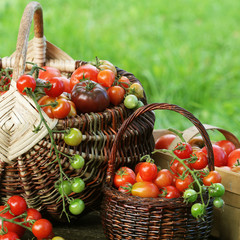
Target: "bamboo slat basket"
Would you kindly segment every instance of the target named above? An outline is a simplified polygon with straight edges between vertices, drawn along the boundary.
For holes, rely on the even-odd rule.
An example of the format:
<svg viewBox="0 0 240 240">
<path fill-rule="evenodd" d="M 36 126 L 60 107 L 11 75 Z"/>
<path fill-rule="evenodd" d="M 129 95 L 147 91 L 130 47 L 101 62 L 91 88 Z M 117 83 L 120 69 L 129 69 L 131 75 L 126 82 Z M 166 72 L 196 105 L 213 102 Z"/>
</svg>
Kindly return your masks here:
<svg viewBox="0 0 240 240">
<path fill-rule="evenodd" d="M 25 8 L 20 25 L 16 50 L 11 56 L 0 59 L 0 69 L 13 68 L 13 78 L 10 89 L 0 97 L 0 197 L 2 203 L 11 195 L 19 194 L 24 197 L 29 205 L 59 220 L 65 220 L 60 218 L 62 207 L 62 202 L 57 200 L 60 196 L 54 185 L 59 178 L 59 168 L 57 162 L 50 164 L 56 157 L 54 152 L 50 155 L 51 146 L 48 132 L 44 126 L 38 134 L 32 133 L 33 125 L 37 126 L 40 120 L 39 115 L 34 106 L 33 102 L 29 97 L 19 94 L 16 88 L 16 80 L 24 73 L 30 70 L 31 66 L 25 62 L 32 62 L 42 66 L 49 66 L 58 68 L 63 74 L 70 76 L 74 70 L 87 62 L 79 60 L 74 60 L 64 52 L 46 40 L 43 31 L 43 18 L 41 5 L 37 2 L 30 2 Z M 85 159 L 85 166 L 79 170 L 74 170 L 70 165 L 69 161 L 65 156 L 61 159 L 64 172 L 71 178 L 78 176 L 84 180 L 86 187 L 82 193 L 73 195 L 73 197 L 80 198 L 85 202 L 85 212 L 98 208 L 102 197 L 101 188 L 105 180 L 107 165 L 115 135 L 123 122 L 132 112 L 122 105 L 108 107 L 104 112 L 84 114 L 59 120 L 49 118 L 43 113 L 51 129 L 63 130 L 69 127 L 79 128 L 83 132 L 84 140 L 78 147 L 71 147 L 66 145 L 63 140 L 63 135 L 59 133 L 54 133 L 54 138 L 58 148 L 64 153 L 71 154 L 80 153 Z M 124 146 L 117 151 L 120 156 L 116 165 L 120 166 L 127 163 L 136 164 L 141 156 L 152 151 L 154 147 L 154 140 L 152 134 L 155 119 L 153 111 L 143 115 L 126 132 L 122 141 Z M 134 75 L 121 69 L 117 68 L 117 74 L 127 76 L 132 82 L 139 82 Z M 28 41 L 31 24 L 34 18 L 34 38 Z M 146 105 L 146 96 L 142 100 Z"/>
<path fill-rule="evenodd" d="M 187 204 L 183 202 L 183 198 L 168 199 L 164 198 L 144 198 L 128 195 L 119 191 L 113 187 L 113 179 L 116 169 L 117 171 L 116 163 L 119 156 L 117 152 L 122 146 L 121 140 L 127 130 L 136 119 L 149 111 L 156 110 L 170 110 L 179 113 L 188 119 L 196 126 L 204 140 L 208 154 L 208 166 L 210 170 L 214 170 L 214 162 L 212 146 L 208 135 L 205 129 L 199 120 L 186 110 L 176 105 L 164 103 L 153 103 L 142 107 L 136 110 L 122 125 L 118 132 L 113 145 L 107 171 L 106 183 L 103 190 L 104 196 L 102 203 L 102 207 L 101 216 L 103 228 L 107 239 L 115 240 L 120 239 L 136 239 L 141 240 L 152 239 L 164 239 L 168 240 L 173 239 L 208 239 L 212 228 L 213 210 L 213 205 L 211 201 L 206 210 L 205 221 L 201 220 L 196 220 L 191 214 L 191 208 L 192 204 Z M 209 197 L 204 196 L 206 203 Z"/>
</svg>

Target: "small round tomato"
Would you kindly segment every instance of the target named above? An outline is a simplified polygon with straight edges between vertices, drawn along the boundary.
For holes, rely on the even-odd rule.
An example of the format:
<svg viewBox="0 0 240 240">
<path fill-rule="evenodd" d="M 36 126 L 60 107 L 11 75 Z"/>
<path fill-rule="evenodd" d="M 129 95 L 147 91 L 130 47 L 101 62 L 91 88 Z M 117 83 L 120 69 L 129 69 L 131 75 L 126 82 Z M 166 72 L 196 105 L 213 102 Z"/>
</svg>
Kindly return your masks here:
<svg viewBox="0 0 240 240">
<path fill-rule="evenodd" d="M 184 191 L 183 198 L 186 200 L 184 201 L 190 202 L 191 202 L 191 203 L 196 201 L 198 195 L 196 191 L 193 189 L 187 189 Z"/>
<path fill-rule="evenodd" d="M 19 240 L 20 239 L 18 235 L 14 232 L 12 232 L 8 231 L 7 233 L 0 236 L 0 240 Z"/>
<path fill-rule="evenodd" d="M 138 100 L 137 106 L 133 109 L 137 109 L 145 105 L 144 104 L 141 100 Z"/>
<path fill-rule="evenodd" d="M 102 86 L 107 88 L 111 87 L 115 79 L 115 75 L 111 70 L 107 69 L 103 70 L 98 73 L 97 79 L 97 82 L 102 85 Z"/>
<path fill-rule="evenodd" d="M 75 169 L 80 169 L 84 166 L 85 162 L 84 158 L 78 154 L 75 154 L 72 159 L 71 162 L 71 166 Z"/>
<path fill-rule="evenodd" d="M 118 188 L 126 183 L 129 183 L 134 184 L 136 181 L 136 176 L 134 172 L 131 168 L 125 167 L 121 167 L 116 173 L 114 177 L 114 185 L 117 189 Z"/>
<path fill-rule="evenodd" d="M 124 106 L 129 109 L 132 109 L 136 108 L 136 107 L 138 103 L 138 99 L 135 95 L 131 94 L 130 94 L 126 96 L 124 100 Z"/>
<path fill-rule="evenodd" d="M 27 221 L 29 222 L 25 225 L 29 227 L 34 223 L 31 223 L 32 220 L 38 220 L 42 218 L 42 217 L 41 213 L 37 210 L 33 208 L 28 208 L 27 210 L 27 214 L 26 221 Z"/>
<path fill-rule="evenodd" d="M 141 177 L 143 180 L 144 181 L 150 181 L 150 182 L 154 180 L 157 177 L 158 171 L 156 164 L 152 162 L 143 162 L 140 167 L 139 169 L 139 173 Z"/>
<path fill-rule="evenodd" d="M 171 186 L 167 186 L 161 189 L 161 195 L 166 198 L 169 199 L 175 198 L 179 198 L 181 195 L 180 191 L 174 186 L 170 185 Z"/>
<path fill-rule="evenodd" d="M 68 77 L 66 77 L 62 76 L 58 78 L 63 82 L 64 86 L 64 88 L 63 92 L 70 93 L 71 93 L 70 83 L 70 79 L 66 78 Z"/>
<path fill-rule="evenodd" d="M 138 99 L 139 97 L 139 99 L 144 97 L 144 91 L 142 85 L 139 83 L 135 83 L 131 84 L 128 90 L 129 93 L 135 95 Z"/>
<path fill-rule="evenodd" d="M 215 171 L 210 171 L 208 175 L 203 178 L 203 183 L 205 186 L 209 186 L 213 183 L 221 183 L 222 178 L 220 174 L 217 171 L 213 170 Z"/>
<path fill-rule="evenodd" d="M 216 197 L 215 199 L 214 197 L 213 204 L 216 208 L 222 208 L 224 205 L 224 200 L 220 197 Z"/>
<path fill-rule="evenodd" d="M 110 87 L 107 91 L 107 92 L 111 103 L 116 106 L 123 102 L 124 97 L 125 93 L 125 91 L 122 87 L 118 86 L 114 86 Z"/>
<path fill-rule="evenodd" d="M 84 202 L 80 199 L 75 199 L 71 201 L 69 205 L 69 211 L 74 215 L 78 215 L 82 213 L 85 208 L 85 206 Z"/>
<path fill-rule="evenodd" d="M 76 69 L 73 73 L 70 79 L 70 87 L 72 90 L 74 86 L 82 80 L 90 80 L 96 82 L 97 82 L 97 78 L 99 71 L 100 70 L 96 67 L 90 64 L 85 64 Z"/>
<path fill-rule="evenodd" d="M 34 91 L 36 87 L 36 82 L 34 78 L 30 75 L 22 75 L 22 77 L 21 75 L 17 81 L 17 88 L 20 93 L 24 95 L 26 95 L 26 92 L 24 90 L 27 88 L 31 88 L 33 92 Z"/>
<path fill-rule="evenodd" d="M 135 174 L 137 175 L 139 171 L 139 169 L 141 165 L 143 162 L 139 162 L 139 164 L 138 162 L 134 169 Z"/>
<path fill-rule="evenodd" d="M 225 191 L 225 187 L 220 183 L 216 183 L 212 184 L 209 188 L 209 195 L 212 197 L 222 197 L 224 195 Z"/>
<path fill-rule="evenodd" d="M 188 187 L 189 189 L 190 184 L 193 183 L 193 179 L 191 175 L 189 174 L 187 175 L 186 175 L 184 179 L 179 179 L 181 178 L 176 179 L 176 180 L 175 184 L 177 189 L 181 192 L 185 191 Z"/>
<path fill-rule="evenodd" d="M 71 146 L 75 146 L 79 145 L 82 141 L 82 132 L 77 128 L 70 128 L 68 132 L 64 134 L 64 139 L 65 143 Z"/>
<path fill-rule="evenodd" d="M 162 188 L 167 186 L 172 185 L 173 181 L 173 176 L 171 172 L 167 169 L 161 169 L 157 174 L 157 176 L 153 182 L 154 183 L 159 187 L 157 188 Z"/>
<path fill-rule="evenodd" d="M 115 76 L 117 76 L 117 72 L 116 68 L 112 63 L 107 60 L 98 60 L 99 62 L 98 67 L 100 70 L 104 70 L 108 69 L 112 71 L 113 73 L 114 71 Z"/>
<path fill-rule="evenodd" d="M 175 148 L 177 150 L 174 150 L 174 154 L 181 159 L 183 159 L 190 158 L 192 153 L 193 153 L 193 151 L 191 145 L 189 143 L 181 142 L 180 144 L 179 142 Z"/>
<path fill-rule="evenodd" d="M 218 167 L 219 167 L 227 165 L 227 155 L 225 151 L 219 146 L 214 144 L 212 144 L 213 151 L 214 157 L 214 165 Z M 206 155 L 207 153 L 206 147 L 203 147 L 202 150 Z"/>
<path fill-rule="evenodd" d="M 76 193 L 78 193 L 82 192 L 85 188 L 85 183 L 81 178 L 77 177 L 73 179 L 71 186 L 72 191 Z"/>
<path fill-rule="evenodd" d="M 10 197 L 7 202 L 8 206 L 9 205 L 11 213 L 15 215 L 16 216 L 23 214 L 25 211 L 26 213 L 27 208 L 27 204 L 24 198 L 18 195 L 13 195 L 15 196 Z"/>
<path fill-rule="evenodd" d="M 203 204 L 199 203 L 196 203 L 192 205 L 191 209 L 191 213 L 193 217 L 198 218 L 202 217 L 203 216 L 205 212 L 205 208 L 204 208 Z"/>
<path fill-rule="evenodd" d="M 164 135 L 163 135 L 157 138 L 156 142 L 155 143 L 155 149 L 168 149 L 173 140 L 176 138 L 176 135 L 172 134 L 166 134 Z"/>
<path fill-rule="evenodd" d="M 173 173 L 177 173 L 177 166 L 178 168 L 179 161 L 175 159 L 171 160 L 170 164 L 170 168 Z"/>
<path fill-rule="evenodd" d="M 237 164 L 237 160 L 239 160 L 240 162 L 240 148 L 233 150 L 228 156 L 227 162 L 227 166 L 232 167 L 236 164 Z"/>
<path fill-rule="evenodd" d="M 62 180 L 64 181 L 60 182 L 58 186 L 57 185 L 59 193 L 62 195 L 62 194 L 69 195 L 71 193 L 72 193 L 71 185 L 70 181 L 66 180 Z"/>
<path fill-rule="evenodd" d="M 124 88 L 127 89 L 130 87 L 131 83 L 129 79 L 130 78 L 128 78 L 125 76 L 121 76 L 118 80 L 119 85 Z"/>
<path fill-rule="evenodd" d="M 131 195 L 132 185 L 133 184 L 127 183 L 124 184 L 118 188 L 118 192 L 119 191 L 128 195 Z"/>
<path fill-rule="evenodd" d="M 64 89 L 64 84 L 62 80 L 60 79 L 62 78 L 57 77 L 54 77 L 50 78 L 47 82 L 47 84 L 51 84 L 51 87 L 49 88 L 44 88 L 45 93 L 49 96 L 52 97 L 57 97 L 61 95 L 63 93 Z"/>
<path fill-rule="evenodd" d="M 66 99 L 62 98 L 58 98 L 57 100 L 56 98 L 57 106 L 51 108 L 53 116 L 58 119 L 62 119 L 66 117 L 67 117 L 71 110 L 71 106 L 69 101 Z"/>
<path fill-rule="evenodd" d="M 41 67 L 46 70 L 45 71 L 40 69 L 39 72 L 38 78 L 39 76 L 39 78 L 47 81 L 53 77 L 61 77 L 61 73 L 60 70 L 57 69 L 57 68 L 46 66 Z"/>
<path fill-rule="evenodd" d="M 187 169 L 182 163 L 179 162 L 177 166 L 177 170 L 176 168 L 178 174 L 181 175 L 184 173 L 187 173 L 188 171 L 188 168 L 190 169 L 191 169 L 191 167 L 190 163 L 189 163 L 186 161 L 184 161 L 184 164 L 188 167 Z"/>
<path fill-rule="evenodd" d="M 52 232 L 53 228 L 51 222 L 49 220 L 42 218 L 38 220 L 33 224 L 32 228 L 32 232 L 36 238 L 41 239 L 47 238 Z"/>
<path fill-rule="evenodd" d="M 56 101 L 56 98 L 54 98 L 50 97 L 46 95 L 44 96 L 38 100 L 38 104 L 41 105 L 45 105 L 50 104 Z M 46 113 L 48 117 L 53 118 L 54 118 L 54 116 L 52 112 L 52 106 L 46 106 L 42 107 L 42 110 Z"/>
<path fill-rule="evenodd" d="M 197 160 L 195 162 L 191 163 L 190 164 L 191 168 L 198 170 L 205 168 L 208 164 L 208 161 L 207 156 L 203 151 L 199 150 L 200 151 L 195 151 L 194 154 L 197 158 Z"/>
<path fill-rule="evenodd" d="M 228 140 L 221 140 L 214 143 L 214 144 L 219 146 L 226 152 L 227 156 L 234 150 L 236 149 L 236 147 L 233 142 L 232 142 Z"/>
<path fill-rule="evenodd" d="M 132 187 L 131 193 L 133 196 L 146 197 L 157 198 L 160 193 L 158 188 L 154 183 L 150 182 L 136 182 Z"/>
</svg>

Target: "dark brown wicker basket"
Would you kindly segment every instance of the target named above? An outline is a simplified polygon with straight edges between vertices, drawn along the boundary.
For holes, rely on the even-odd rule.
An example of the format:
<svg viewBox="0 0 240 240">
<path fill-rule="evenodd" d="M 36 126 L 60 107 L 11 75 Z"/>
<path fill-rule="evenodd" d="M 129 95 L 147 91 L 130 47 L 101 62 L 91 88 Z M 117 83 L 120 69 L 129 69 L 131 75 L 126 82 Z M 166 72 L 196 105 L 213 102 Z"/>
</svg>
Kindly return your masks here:
<svg viewBox="0 0 240 240">
<path fill-rule="evenodd" d="M 138 117 L 152 110 L 171 110 L 179 113 L 186 117 L 196 126 L 203 138 L 208 151 L 209 161 L 209 169 L 214 170 L 214 162 L 211 142 L 205 129 L 198 119 L 197 119 L 189 112 L 179 106 L 165 103 L 153 103 L 145 106 L 137 110 L 124 122 L 119 130 L 113 145 L 111 154 L 108 166 L 106 182 L 103 189 L 104 197 L 102 202 L 101 215 L 102 223 L 106 237 L 113 240 L 120 239 L 186 239 L 207 239 L 210 235 L 212 224 L 212 220 L 213 206 L 212 202 L 207 206 L 206 212 L 205 221 L 195 219 L 191 214 L 191 204 L 187 204 L 183 202 L 183 198 L 172 199 L 158 198 L 144 198 L 128 195 L 120 192 L 113 187 L 113 177 L 117 168 L 116 163 L 119 156 L 117 150 L 123 147 L 121 142 L 125 132 Z M 205 197 L 207 202 L 207 195 Z"/>
<path fill-rule="evenodd" d="M 63 135 L 55 132 L 54 136 L 57 146 L 63 153 L 72 154 L 78 153 L 85 158 L 85 166 L 79 170 L 74 170 L 70 165 L 69 161 L 65 156 L 61 159 L 64 172 L 71 178 L 78 176 L 84 180 L 86 187 L 82 193 L 71 195 L 73 197 L 82 199 L 86 205 L 85 212 L 87 212 L 100 207 L 100 202 L 102 195 L 102 185 L 105 181 L 108 160 L 110 155 L 112 145 L 118 130 L 123 122 L 133 111 L 126 109 L 123 104 L 118 106 L 111 106 L 103 112 L 86 114 L 82 114 L 75 117 L 68 117 L 59 121 L 54 129 L 62 130 L 68 127 L 75 127 L 81 130 L 85 138 L 83 142 L 77 147 L 71 147 L 66 145 L 63 140 Z M 57 202 L 60 195 L 55 187 L 55 183 L 59 180 L 59 167 L 57 162 L 50 164 L 57 157 L 53 152 L 50 157 L 50 140 L 48 134 L 27 151 L 8 162 L 0 158 L 0 193 L 1 203 L 5 202 L 9 196 L 19 194 L 25 198 L 29 206 L 47 213 L 55 218 L 60 220 L 60 216 L 62 209 L 62 201 Z M 47 41 L 43 35 L 43 28 L 42 9 L 39 3 L 35 2 L 30 2 L 25 10 L 20 25 L 16 52 L 9 57 L 1 59 L 0 64 L 0 68 L 13 68 L 13 82 L 21 75 L 30 69 L 31 65 L 26 64 L 26 61 L 34 62 L 41 66 L 45 65 L 59 68 L 63 74 L 70 75 L 78 67 L 87 62 L 73 60 L 65 53 Z M 124 140 L 122 138 L 122 147 L 118 152 L 119 157 L 116 165 L 120 166 L 130 162 L 134 163 L 138 162 L 141 156 L 151 152 L 154 147 L 154 140 L 152 134 L 154 123 L 154 114 L 150 112 L 142 115 L 126 132 Z M 127 76 L 133 84 L 133 82 L 139 82 L 133 74 L 117 68 L 117 74 Z M 14 94 L 19 94 L 10 90 L 14 89 L 14 82 L 11 87 L 12 88 L 0 98 L 0 105 Z M 34 17 L 34 32 L 35 38 L 28 43 L 28 38 L 32 20 Z M 5 130 L 2 124 L 0 133 L 4 133 Z M 0 156 L 5 153 L 0 146 Z M 141 99 L 146 105 L 146 98 Z M 11 113 L 4 113 L 9 115 L 9 119 L 11 119 Z M 28 97 L 20 97 L 30 101 Z M 44 43 L 38 45 L 38 41 Z M 27 126 L 32 129 L 34 126 Z M 37 41 L 36 45 L 33 41 Z"/>
</svg>

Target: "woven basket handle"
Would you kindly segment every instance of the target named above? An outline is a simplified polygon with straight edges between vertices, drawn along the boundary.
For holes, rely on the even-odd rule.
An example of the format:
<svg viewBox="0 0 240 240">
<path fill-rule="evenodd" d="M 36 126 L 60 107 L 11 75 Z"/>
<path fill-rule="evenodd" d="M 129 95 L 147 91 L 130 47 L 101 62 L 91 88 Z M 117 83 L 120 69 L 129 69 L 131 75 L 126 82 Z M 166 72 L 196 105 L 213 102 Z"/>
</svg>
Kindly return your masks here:
<svg viewBox="0 0 240 240">
<path fill-rule="evenodd" d="M 34 20 L 34 35 L 36 39 L 38 39 L 39 45 L 38 43 L 38 47 L 35 47 L 35 57 L 39 60 L 34 62 L 40 66 L 44 65 L 45 59 L 45 40 L 43 37 L 43 20 L 42 9 L 41 5 L 37 2 L 32 1 L 28 4 L 25 9 L 20 23 L 19 31 L 17 41 L 15 56 L 15 62 L 13 70 L 13 78 L 16 82 L 16 79 L 24 73 L 26 61 L 28 42 L 30 30 L 33 18 Z"/>
<path fill-rule="evenodd" d="M 191 121 L 196 127 L 203 138 L 207 150 L 208 156 L 208 164 L 209 170 L 214 170 L 214 158 L 213 151 L 210 139 L 206 130 L 202 124 L 193 114 L 182 108 L 176 105 L 165 103 L 152 103 L 154 104 L 149 104 L 142 107 L 138 109 L 130 116 L 126 119 L 120 128 L 117 134 L 111 150 L 110 158 L 108 164 L 107 174 L 106 179 L 107 183 L 112 183 L 115 171 L 115 162 L 117 150 L 118 148 L 124 133 L 132 121 L 140 115 L 145 113 L 146 112 L 154 110 L 170 110 L 179 113 Z"/>
</svg>

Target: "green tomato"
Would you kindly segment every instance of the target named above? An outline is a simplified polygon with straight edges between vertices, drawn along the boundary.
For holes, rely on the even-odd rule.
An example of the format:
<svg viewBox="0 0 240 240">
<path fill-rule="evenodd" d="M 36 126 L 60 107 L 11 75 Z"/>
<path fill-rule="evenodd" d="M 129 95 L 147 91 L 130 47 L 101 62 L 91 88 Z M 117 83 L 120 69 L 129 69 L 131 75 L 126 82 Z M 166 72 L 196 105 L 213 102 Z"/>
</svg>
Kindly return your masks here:
<svg viewBox="0 0 240 240">
<path fill-rule="evenodd" d="M 71 166 L 75 169 L 80 169 L 84 166 L 85 162 L 84 158 L 81 156 L 77 154 L 75 154 L 72 159 L 71 164 Z"/>
<path fill-rule="evenodd" d="M 186 201 L 191 203 L 196 201 L 198 195 L 196 191 L 193 189 L 188 189 L 184 191 L 183 197 Z"/>
<path fill-rule="evenodd" d="M 133 109 L 136 108 L 136 107 L 138 103 L 138 99 L 135 95 L 131 94 L 129 95 L 127 95 L 124 100 L 124 106 L 129 109 Z"/>
<path fill-rule="evenodd" d="M 64 182 L 60 182 L 60 184 L 58 186 L 59 193 L 61 194 L 65 193 L 63 194 L 69 195 L 72 191 L 71 187 L 71 183 L 67 180 L 62 181 Z"/>
<path fill-rule="evenodd" d="M 145 105 L 144 104 L 141 100 L 138 100 L 138 103 L 136 107 L 134 108 L 137 109 L 141 107 Z"/>
<path fill-rule="evenodd" d="M 76 128 L 70 128 L 70 130 L 66 133 L 64 135 L 64 139 L 65 143 L 71 146 L 75 146 L 79 145 L 82 141 L 82 134 L 80 130 Z"/>
<path fill-rule="evenodd" d="M 74 215 L 78 215 L 82 213 L 85 208 L 85 206 L 84 202 L 80 199 L 75 199 L 71 201 L 69 207 L 69 211 Z"/>
<path fill-rule="evenodd" d="M 205 212 L 205 208 L 204 208 L 203 204 L 199 203 L 196 203 L 192 205 L 191 209 L 191 213 L 193 217 L 198 218 L 203 216 Z"/>
<path fill-rule="evenodd" d="M 224 200 L 220 197 L 216 197 L 213 202 L 213 205 L 217 208 L 222 208 L 224 204 Z"/>
<path fill-rule="evenodd" d="M 82 179 L 77 177 L 78 178 L 74 178 L 72 184 L 71 183 L 71 188 L 73 192 L 78 193 L 82 192 L 85 188 L 85 184 L 83 180 Z"/>
<path fill-rule="evenodd" d="M 225 187 L 220 183 L 216 183 L 212 184 L 209 188 L 209 195 L 212 197 L 220 197 L 224 195 L 225 191 Z"/>
</svg>

